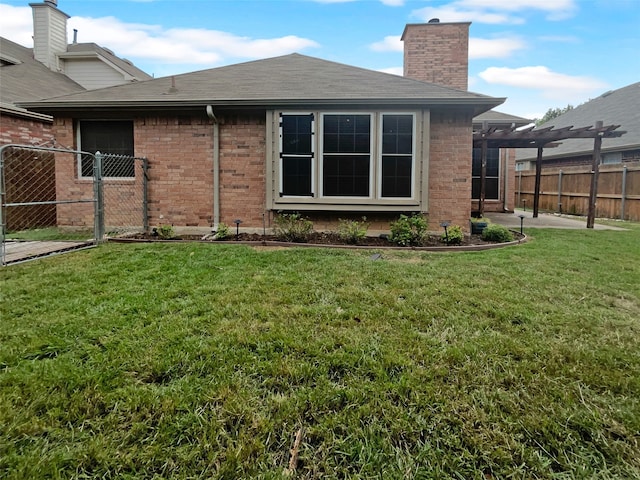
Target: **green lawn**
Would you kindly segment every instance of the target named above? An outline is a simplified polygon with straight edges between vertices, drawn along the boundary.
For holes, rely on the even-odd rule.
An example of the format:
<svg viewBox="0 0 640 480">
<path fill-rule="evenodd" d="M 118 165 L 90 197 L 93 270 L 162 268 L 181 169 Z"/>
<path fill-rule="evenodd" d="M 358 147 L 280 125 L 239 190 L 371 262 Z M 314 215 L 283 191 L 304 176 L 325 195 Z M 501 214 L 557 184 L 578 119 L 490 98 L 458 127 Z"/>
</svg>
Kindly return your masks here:
<svg viewBox="0 0 640 480">
<path fill-rule="evenodd" d="M 116 244 L 0 269 L 0 477 L 10 479 L 71 478 L 285 478 L 298 432 L 297 463 L 288 478 L 387 478 L 528 479 L 640 478 L 640 226 L 636 224 L 629 231 L 533 230 L 531 243 L 492 251 L 449 254 L 418 252 L 384 252 L 378 261 L 371 258 L 372 252 L 307 248 L 267 250 L 242 246 L 207 244 Z"/>
</svg>

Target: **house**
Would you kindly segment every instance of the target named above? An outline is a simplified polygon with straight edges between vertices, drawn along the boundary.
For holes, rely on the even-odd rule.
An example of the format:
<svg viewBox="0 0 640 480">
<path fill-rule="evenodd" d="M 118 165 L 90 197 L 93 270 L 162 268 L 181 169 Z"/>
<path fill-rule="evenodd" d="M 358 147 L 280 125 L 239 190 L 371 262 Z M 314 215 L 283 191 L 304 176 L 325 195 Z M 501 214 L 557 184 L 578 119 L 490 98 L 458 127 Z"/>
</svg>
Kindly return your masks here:
<svg viewBox="0 0 640 480">
<path fill-rule="evenodd" d="M 69 16 L 57 8 L 57 0 L 47 0 L 42 3 L 32 3 L 34 48 L 27 48 L 4 38 L 0 38 L 0 145 L 12 143 L 23 144 L 42 144 L 53 139 L 51 131 L 52 118 L 48 115 L 29 111 L 16 105 L 21 102 L 32 101 L 97 88 L 150 79 L 151 77 L 126 60 L 118 57 L 108 50 L 93 43 L 77 43 L 75 34 L 74 44 L 67 45 L 67 21 Z"/>
<path fill-rule="evenodd" d="M 603 121 L 604 125 L 620 125 L 620 130 L 627 132 L 620 137 L 603 139 L 601 150 L 602 164 L 619 164 L 640 162 L 640 81 L 616 90 L 609 91 L 537 127 L 541 129 L 552 126 L 557 129 L 570 126 L 583 127 L 594 125 L 596 121 Z M 554 168 L 591 165 L 593 153 L 593 139 L 572 139 L 563 141 L 558 147 L 543 150 L 542 168 Z M 516 170 L 521 171 L 535 169 L 536 149 L 520 149 L 516 156 Z"/>
<path fill-rule="evenodd" d="M 411 72 L 428 68 L 430 82 L 392 75 L 295 54 L 95 90 L 33 102 L 24 102 L 22 106 L 54 117 L 53 129 L 59 142 L 78 149 L 134 155 L 149 158 L 148 211 L 151 224 L 173 224 L 176 228 L 207 229 L 240 220 L 244 229 L 262 229 L 277 212 L 302 212 L 314 221 L 316 229 L 329 228 L 340 218 L 366 215 L 373 228 L 387 229 L 390 221 L 402 213 L 428 213 L 430 227 L 437 230 L 444 220 L 467 227 L 471 212 L 472 120 L 505 100 L 466 91 L 468 23 L 431 23 L 408 25 L 404 31 L 405 63 L 413 64 Z M 91 188 L 81 164 L 74 171 L 57 176 L 72 189 Z"/>
</svg>

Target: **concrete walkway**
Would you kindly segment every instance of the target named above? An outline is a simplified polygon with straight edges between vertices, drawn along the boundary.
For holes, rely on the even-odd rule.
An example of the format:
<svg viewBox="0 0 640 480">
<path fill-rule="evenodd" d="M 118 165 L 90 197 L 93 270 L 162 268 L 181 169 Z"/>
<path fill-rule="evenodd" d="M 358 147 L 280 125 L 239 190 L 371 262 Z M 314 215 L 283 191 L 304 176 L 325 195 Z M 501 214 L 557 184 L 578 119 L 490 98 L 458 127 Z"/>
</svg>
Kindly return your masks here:
<svg viewBox="0 0 640 480">
<path fill-rule="evenodd" d="M 511 229 L 519 230 L 521 222 L 520 215 L 524 215 L 523 225 L 525 229 L 530 228 L 547 228 L 570 229 L 586 229 L 587 220 L 586 217 L 580 217 L 546 213 L 539 213 L 538 218 L 533 218 L 533 211 L 516 210 L 515 213 L 497 213 L 489 212 L 484 215 L 493 222 L 505 226 Z M 626 230 L 623 228 L 599 224 L 595 222 L 594 229 L 603 230 Z"/>
</svg>

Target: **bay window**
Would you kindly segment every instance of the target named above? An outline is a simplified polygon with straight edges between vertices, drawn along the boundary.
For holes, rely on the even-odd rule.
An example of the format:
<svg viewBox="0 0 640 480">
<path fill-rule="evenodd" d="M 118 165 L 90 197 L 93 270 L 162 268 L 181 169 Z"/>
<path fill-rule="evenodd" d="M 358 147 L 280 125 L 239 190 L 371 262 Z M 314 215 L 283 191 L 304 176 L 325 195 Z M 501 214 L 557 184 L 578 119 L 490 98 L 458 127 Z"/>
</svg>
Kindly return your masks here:
<svg viewBox="0 0 640 480">
<path fill-rule="evenodd" d="M 315 112 L 311 113 L 281 113 L 279 125 L 279 202 L 296 201 L 319 203 L 405 202 L 415 198 L 416 159 L 415 148 L 415 113 L 360 112 L 352 113 Z"/>
</svg>

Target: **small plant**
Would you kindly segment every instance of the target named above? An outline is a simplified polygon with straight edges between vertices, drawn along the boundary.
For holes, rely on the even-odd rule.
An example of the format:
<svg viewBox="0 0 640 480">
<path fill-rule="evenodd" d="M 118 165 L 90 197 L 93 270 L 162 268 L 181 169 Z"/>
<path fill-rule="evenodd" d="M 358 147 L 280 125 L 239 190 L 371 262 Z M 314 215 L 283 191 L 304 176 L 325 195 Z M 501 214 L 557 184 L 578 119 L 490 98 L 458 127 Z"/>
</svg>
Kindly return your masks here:
<svg viewBox="0 0 640 480">
<path fill-rule="evenodd" d="M 501 225 L 495 224 L 490 224 L 483 230 L 482 235 L 483 240 L 497 242 L 509 242 L 514 240 L 513 234 L 505 227 Z"/>
<path fill-rule="evenodd" d="M 222 222 L 218 224 L 218 228 L 214 236 L 215 241 L 216 240 L 224 240 L 230 237 L 230 231 L 229 226 Z"/>
<path fill-rule="evenodd" d="M 362 217 L 362 221 L 346 219 L 339 219 L 338 232 L 338 236 L 343 240 L 351 244 L 356 244 L 366 236 L 369 225 L 366 220 L 366 217 Z"/>
<path fill-rule="evenodd" d="M 299 213 L 282 213 L 275 216 L 274 221 L 274 233 L 279 239 L 290 242 L 303 243 L 307 241 L 313 230 L 313 225 L 311 221 L 305 218 Z"/>
<path fill-rule="evenodd" d="M 446 233 L 441 234 L 441 240 L 449 245 L 461 245 L 464 238 L 464 235 L 461 227 L 457 225 L 452 225 L 448 227 Z"/>
<path fill-rule="evenodd" d="M 157 229 L 158 237 L 162 239 L 171 239 L 175 237 L 175 233 L 174 229 L 172 225 L 160 225 Z"/>
<path fill-rule="evenodd" d="M 407 246 L 411 245 L 416 246 L 422 244 L 427 232 L 427 221 L 424 216 L 420 214 L 416 214 L 409 216 L 401 214 L 398 220 L 392 222 L 390 227 L 391 233 L 390 241 L 400 246 Z"/>
</svg>

